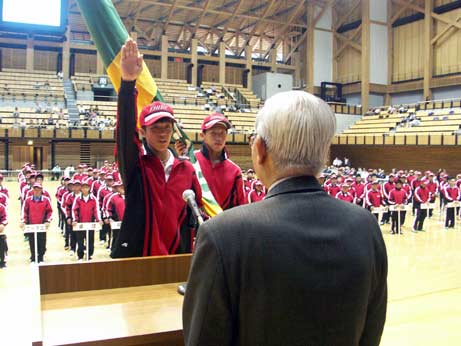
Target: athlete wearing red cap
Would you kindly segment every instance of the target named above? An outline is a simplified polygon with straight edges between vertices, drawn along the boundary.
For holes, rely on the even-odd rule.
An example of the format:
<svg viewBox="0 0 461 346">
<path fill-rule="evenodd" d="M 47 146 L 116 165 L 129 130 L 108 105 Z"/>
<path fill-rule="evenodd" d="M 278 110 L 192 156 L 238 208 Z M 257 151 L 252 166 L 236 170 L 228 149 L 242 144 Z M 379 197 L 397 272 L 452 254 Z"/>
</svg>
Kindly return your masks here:
<svg viewBox="0 0 461 346">
<path fill-rule="evenodd" d="M 35 183 L 32 187 L 33 191 L 33 195 L 27 198 L 24 202 L 21 214 L 21 227 L 23 228 L 25 224 L 45 224 L 48 229 L 52 218 L 52 209 L 50 199 L 42 194 L 42 188 L 41 184 Z M 41 232 L 37 234 L 37 248 L 38 252 L 37 257 L 38 262 L 43 262 L 43 257 L 46 250 L 46 232 Z M 31 256 L 30 257 L 31 262 L 35 262 L 35 238 L 32 234 L 28 236 Z"/>
<path fill-rule="evenodd" d="M 189 161 L 177 159 L 168 148 L 172 137 L 174 118 L 173 108 L 161 102 L 155 102 L 143 108 L 141 113 L 139 134 L 144 138 L 142 143 L 138 140 L 136 99 L 137 91 L 135 87 L 136 81 L 142 70 L 143 59 L 134 41 L 130 37 L 122 48 L 121 55 L 121 73 L 122 81 L 118 96 L 117 135 L 117 155 L 120 174 L 126 188 L 126 207 L 121 229 L 112 253 L 111 257 L 123 257 L 165 255 L 191 251 L 192 229 L 195 223 L 190 209 L 181 197 L 185 190 L 191 189 L 195 192 L 197 204 L 201 205 L 201 189 L 194 168 Z"/>
<path fill-rule="evenodd" d="M 243 180 L 240 167 L 229 159 L 226 147 L 227 132 L 232 126 L 228 119 L 223 115 L 219 113 L 212 113 L 203 120 L 200 135 L 203 140 L 203 144 L 201 150 L 194 153 L 200 165 L 201 170 L 206 181 L 216 201 L 220 206 L 224 210 L 240 205 L 246 204 Z M 184 144 L 179 141 L 175 142 L 175 148 L 177 152 L 182 153 L 185 148 Z"/>
</svg>

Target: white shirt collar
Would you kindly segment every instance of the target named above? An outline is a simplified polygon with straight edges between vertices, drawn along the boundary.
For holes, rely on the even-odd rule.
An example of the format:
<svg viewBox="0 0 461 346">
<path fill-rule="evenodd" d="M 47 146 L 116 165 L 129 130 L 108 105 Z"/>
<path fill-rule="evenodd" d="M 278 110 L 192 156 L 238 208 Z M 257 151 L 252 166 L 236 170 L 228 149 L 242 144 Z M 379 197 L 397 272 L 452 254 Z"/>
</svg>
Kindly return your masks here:
<svg viewBox="0 0 461 346">
<path fill-rule="evenodd" d="M 169 157 L 165 164 L 164 165 L 165 176 L 165 180 L 168 181 L 174 162 L 174 155 L 169 151 L 168 150 L 169 156 Z"/>
</svg>

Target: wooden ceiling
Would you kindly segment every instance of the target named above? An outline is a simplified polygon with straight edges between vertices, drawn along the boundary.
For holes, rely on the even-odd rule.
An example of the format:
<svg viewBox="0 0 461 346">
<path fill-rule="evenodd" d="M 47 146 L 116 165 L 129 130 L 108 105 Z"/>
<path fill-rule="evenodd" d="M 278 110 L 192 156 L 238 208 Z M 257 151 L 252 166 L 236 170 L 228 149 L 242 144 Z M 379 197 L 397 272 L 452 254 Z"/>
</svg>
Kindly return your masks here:
<svg viewBox="0 0 461 346">
<path fill-rule="evenodd" d="M 320 9 L 332 1 L 326 0 L 112 0 L 129 32 L 136 31 L 138 35 L 138 41 L 140 45 L 154 49 L 160 49 L 161 35 L 166 34 L 171 48 L 186 50 L 190 48 L 192 38 L 197 38 L 200 46 L 209 54 L 216 53 L 220 42 L 224 42 L 227 49 L 237 55 L 241 55 L 246 45 L 252 45 L 254 52 L 267 56 L 273 46 L 281 49 L 285 40 L 291 42 L 302 35 L 306 29 L 307 1 L 313 3 Z M 79 35 L 88 32 L 75 0 L 69 0 L 69 21 L 72 34 Z"/>
</svg>

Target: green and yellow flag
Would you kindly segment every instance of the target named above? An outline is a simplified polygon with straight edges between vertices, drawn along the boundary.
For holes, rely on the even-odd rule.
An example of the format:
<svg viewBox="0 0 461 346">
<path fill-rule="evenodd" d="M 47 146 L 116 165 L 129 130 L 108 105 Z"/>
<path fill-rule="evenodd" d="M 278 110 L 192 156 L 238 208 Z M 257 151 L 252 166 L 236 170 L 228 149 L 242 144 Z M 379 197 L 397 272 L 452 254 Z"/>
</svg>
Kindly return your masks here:
<svg viewBox="0 0 461 346">
<path fill-rule="evenodd" d="M 82 15 L 93 40 L 106 68 L 107 72 L 116 91 L 119 91 L 121 80 L 120 64 L 121 58 L 121 49 L 129 35 L 118 13 L 111 0 L 77 0 Z M 202 173 L 200 166 L 195 157 L 193 145 L 184 131 L 176 126 L 179 139 L 184 143 L 188 143 L 188 152 L 187 154 L 197 173 L 202 189 L 203 196 L 202 201 L 206 213 L 212 217 L 221 212 L 222 210 L 212 194 Z M 151 74 L 144 61 L 143 64 L 143 70 L 136 83 L 138 91 L 137 106 L 139 114 L 143 107 L 149 104 L 155 100 L 164 101 Z"/>
</svg>

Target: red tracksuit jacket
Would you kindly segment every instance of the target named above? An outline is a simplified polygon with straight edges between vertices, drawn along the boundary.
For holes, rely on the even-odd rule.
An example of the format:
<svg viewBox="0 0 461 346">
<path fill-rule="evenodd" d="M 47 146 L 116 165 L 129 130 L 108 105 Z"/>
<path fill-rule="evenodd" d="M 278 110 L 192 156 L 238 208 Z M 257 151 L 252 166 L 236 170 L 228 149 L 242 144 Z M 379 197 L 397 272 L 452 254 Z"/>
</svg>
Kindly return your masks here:
<svg viewBox="0 0 461 346">
<path fill-rule="evenodd" d="M 110 218 L 115 221 L 122 221 L 123 219 L 124 214 L 125 210 L 125 196 L 122 195 L 118 193 L 113 193 L 110 197 L 107 203 L 106 212 L 107 210 L 107 217 Z"/>
<path fill-rule="evenodd" d="M 8 224 L 7 213 L 6 207 L 2 204 L 0 204 L 0 224 L 6 225 Z"/>
<path fill-rule="evenodd" d="M 459 201 L 460 197 L 460 192 L 459 188 L 455 186 L 452 189 L 450 186 L 446 186 L 444 190 L 444 195 L 447 200 L 451 202 L 452 201 Z"/>
<path fill-rule="evenodd" d="M 75 197 L 73 202 L 72 209 L 72 220 L 77 223 L 88 222 L 100 222 L 99 211 L 99 206 L 97 201 L 94 197 L 89 194 L 86 201 L 82 194 L 80 194 Z"/>
<path fill-rule="evenodd" d="M 356 195 L 357 198 L 362 199 L 365 197 L 365 184 L 361 183 L 353 183 L 353 187 L 355 191 Z"/>
<path fill-rule="evenodd" d="M 0 193 L 1 193 L 5 194 L 9 199 L 9 192 L 7 188 L 3 186 L 0 185 Z"/>
<path fill-rule="evenodd" d="M 266 194 L 262 191 L 258 194 L 259 193 L 255 190 L 253 190 L 249 193 L 248 198 L 248 203 L 252 203 L 257 202 L 263 200 Z"/>
<path fill-rule="evenodd" d="M 245 193 L 244 194 L 243 180 L 240 167 L 227 158 L 227 154 L 223 150 L 221 161 L 213 166 L 209 158 L 209 153 L 206 145 L 203 145 L 201 150 L 194 153 L 200 165 L 204 177 L 217 203 L 220 205 L 223 210 L 232 208 L 233 207 L 246 204 Z"/>
<path fill-rule="evenodd" d="M 394 188 L 394 189 L 390 191 L 388 200 L 390 204 L 406 204 L 407 202 L 407 192 L 403 189 L 398 189 Z"/>
<path fill-rule="evenodd" d="M 426 188 L 427 187 L 423 188 L 420 186 L 418 186 L 415 191 L 414 194 L 415 201 L 419 202 L 420 203 L 426 203 L 429 201 L 430 197 L 430 191 Z"/>
<path fill-rule="evenodd" d="M 327 190 L 328 194 L 332 197 L 336 197 L 336 196 L 341 190 L 340 186 L 338 185 L 328 185 Z"/>
<path fill-rule="evenodd" d="M 109 194 L 108 192 L 104 197 L 102 203 L 101 207 L 100 205 L 101 211 L 102 218 L 108 218 L 108 204 L 110 197 L 116 193 L 111 190 Z"/>
<path fill-rule="evenodd" d="M 47 197 L 42 195 L 36 202 L 32 196 L 27 198 L 24 203 L 21 214 L 21 221 L 26 224 L 42 224 L 46 222 L 50 222 L 52 218 L 52 209 L 50 199 Z"/>
<path fill-rule="evenodd" d="M 64 201 L 64 204 L 61 205 L 61 207 L 65 215 L 66 219 L 72 218 L 72 208 L 74 200 L 76 196 L 74 192 L 70 192 L 66 195 L 65 193 L 63 197 Z"/>
<path fill-rule="evenodd" d="M 345 193 L 341 191 L 340 192 L 336 194 L 335 198 L 346 202 L 353 203 L 355 200 L 354 196 L 350 193 L 349 192 Z"/>
<path fill-rule="evenodd" d="M 387 200 L 388 198 L 389 200 L 389 195 L 391 191 L 395 188 L 395 183 L 393 182 L 386 182 L 383 187 L 383 193 Z"/>
<path fill-rule="evenodd" d="M 366 200 L 365 198 L 366 206 L 369 207 L 380 207 L 382 204 L 382 196 L 381 192 L 377 190 L 378 191 L 369 190 L 366 194 Z"/>
</svg>

